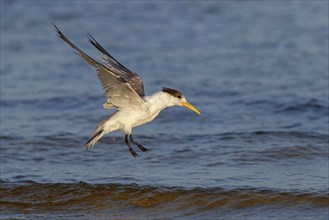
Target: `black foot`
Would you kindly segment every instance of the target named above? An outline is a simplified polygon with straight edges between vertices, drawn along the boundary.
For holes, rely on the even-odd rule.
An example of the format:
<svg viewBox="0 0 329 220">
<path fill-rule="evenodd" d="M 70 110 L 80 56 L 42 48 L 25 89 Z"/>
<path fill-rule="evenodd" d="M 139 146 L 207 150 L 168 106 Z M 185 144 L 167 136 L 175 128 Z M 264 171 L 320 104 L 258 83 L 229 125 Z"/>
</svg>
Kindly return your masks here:
<svg viewBox="0 0 329 220">
<path fill-rule="evenodd" d="M 132 147 L 129 147 L 129 150 L 132 155 L 132 156 L 136 158 L 138 156 L 139 156 L 133 149 Z"/>
<path fill-rule="evenodd" d="M 130 144 L 128 140 L 128 135 L 126 135 L 125 138 L 125 142 L 127 145 L 129 150 L 132 155 L 132 156 L 136 158 L 138 156 L 139 156 L 133 149 Z"/>
<path fill-rule="evenodd" d="M 140 144 L 137 144 L 138 147 L 142 152 L 151 151 L 147 148 L 146 148 Z"/>
<path fill-rule="evenodd" d="M 130 138 L 131 142 L 138 146 L 139 149 L 143 152 L 150 151 L 150 150 L 146 148 L 142 145 L 137 142 L 133 139 L 132 134 L 130 134 Z"/>
</svg>

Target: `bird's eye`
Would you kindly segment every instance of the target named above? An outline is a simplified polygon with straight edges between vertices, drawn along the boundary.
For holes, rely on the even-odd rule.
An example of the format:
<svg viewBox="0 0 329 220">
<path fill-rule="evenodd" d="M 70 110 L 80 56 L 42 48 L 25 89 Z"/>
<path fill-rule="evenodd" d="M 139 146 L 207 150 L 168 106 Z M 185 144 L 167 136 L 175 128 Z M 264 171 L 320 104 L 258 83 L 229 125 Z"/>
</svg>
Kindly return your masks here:
<svg viewBox="0 0 329 220">
<path fill-rule="evenodd" d="M 178 95 L 177 98 L 180 99 L 183 97 L 180 95 Z"/>
</svg>

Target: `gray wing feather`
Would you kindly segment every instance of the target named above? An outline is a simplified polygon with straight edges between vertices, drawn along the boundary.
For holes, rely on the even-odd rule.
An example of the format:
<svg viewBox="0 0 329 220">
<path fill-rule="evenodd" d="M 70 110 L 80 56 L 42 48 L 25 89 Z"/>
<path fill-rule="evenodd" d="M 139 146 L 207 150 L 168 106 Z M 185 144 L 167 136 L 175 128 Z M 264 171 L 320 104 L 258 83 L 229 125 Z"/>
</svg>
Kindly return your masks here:
<svg viewBox="0 0 329 220">
<path fill-rule="evenodd" d="M 102 84 L 103 89 L 105 90 L 105 94 L 108 99 L 106 104 L 105 105 L 117 108 L 124 107 L 129 107 L 133 105 L 138 105 L 144 102 L 144 101 L 135 91 L 128 82 L 123 82 L 117 78 L 112 75 L 108 74 L 106 70 L 102 69 L 97 69 L 97 74 Z"/>
<path fill-rule="evenodd" d="M 54 26 L 57 32 L 58 36 L 71 46 L 79 56 L 83 59 L 89 64 L 93 66 L 97 69 L 97 74 L 102 84 L 102 86 L 105 91 L 106 97 L 108 98 L 107 105 L 112 107 L 119 108 L 126 107 L 130 107 L 133 105 L 138 105 L 143 103 L 144 101 L 138 93 L 134 90 L 129 82 L 123 77 L 119 75 L 114 73 L 113 69 L 96 61 L 92 58 L 86 54 L 69 40 L 54 24 Z"/>
<path fill-rule="evenodd" d="M 109 68 L 115 74 L 121 78 L 123 80 L 130 84 L 133 89 L 142 97 L 144 97 L 145 96 L 143 83 L 137 73 L 133 72 L 120 63 L 107 51 L 89 34 L 89 42 L 96 48 L 101 52 L 102 52 L 104 56 L 100 58 L 104 61 L 104 62 L 107 68 Z"/>
</svg>

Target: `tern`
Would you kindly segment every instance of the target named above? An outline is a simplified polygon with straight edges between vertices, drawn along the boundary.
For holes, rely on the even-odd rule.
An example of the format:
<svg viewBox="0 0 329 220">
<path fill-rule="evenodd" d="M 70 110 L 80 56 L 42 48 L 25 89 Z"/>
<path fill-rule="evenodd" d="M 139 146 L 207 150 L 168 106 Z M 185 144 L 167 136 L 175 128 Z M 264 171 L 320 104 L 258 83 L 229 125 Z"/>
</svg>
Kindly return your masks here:
<svg viewBox="0 0 329 220">
<path fill-rule="evenodd" d="M 89 34 L 88 37 L 89 42 L 103 54 L 101 58 L 102 64 L 90 57 L 69 40 L 59 29 L 55 24 L 53 24 L 58 36 L 74 49 L 74 52 L 89 64 L 96 68 L 97 75 L 105 92 L 107 100 L 103 107 L 106 109 L 117 109 L 112 115 L 99 123 L 84 146 L 85 149 L 89 150 L 106 134 L 118 130 L 125 134 L 124 140 L 127 145 L 130 152 L 133 157 L 139 156 L 132 147 L 132 143 L 136 145 L 143 153 L 149 150 L 134 140 L 132 133 L 132 128 L 151 122 L 164 108 L 175 106 L 183 106 L 191 110 L 200 115 L 200 113 L 193 105 L 188 102 L 183 94 L 176 90 L 166 87 L 150 96 L 145 96 L 143 83 L 138 74 L 128 69 L 120 63 L 107 51 Z"/>
</svg>

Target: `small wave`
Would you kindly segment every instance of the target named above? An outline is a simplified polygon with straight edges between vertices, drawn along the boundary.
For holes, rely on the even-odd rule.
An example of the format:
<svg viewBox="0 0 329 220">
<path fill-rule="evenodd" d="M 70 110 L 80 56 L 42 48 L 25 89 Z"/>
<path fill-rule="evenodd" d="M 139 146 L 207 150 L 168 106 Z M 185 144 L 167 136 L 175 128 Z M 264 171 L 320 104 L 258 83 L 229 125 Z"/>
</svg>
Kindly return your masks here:
<svg viewBox="0 0 329 220">
<path fill-rule="evenodd" d="M 236 189 L 210 188 L 197 188 L 187 189 L 174 187 L 170 188 L 147 186 L 112 184 L 89 184 L 84 182 L 74 183 L 38 183 L 31 181 L 17 182 L 15 183 L 2 180 L 0 183 L 1 187 L 0 191 L 1 199 L 1 210 L 12 210 L 25 212 L 29 210 L 50 211 L 62 209 L 83 209 L 94 208 L 99 209 L 136 207 L 151 208 L 161 208 L 170 207 L 176 211 L 189 211 L 193 210 L 199 212 L 222 208 L 238 209 L 245 208 L 263 206 L 283 206 L 287 205 L 292 206 L 302 204 L 315 207 L 328 207 L 329 198 L 327 192 L 307 192 L 293 191 L 287 192 L 278 190 L 242 188 Z"/>
<path fill-rule="evenodd" d="M 328 114 L 328 102 L 322 101 L 318 100 L 320 99 L 310 98 L 312 99 L 308 99 L 302 100 L 296 99 L 292 101 L 283 101 L 275 100 L 267 99 L 269 100 L 260 99 L 249 101 L 244 101 L 245 105 L 250 106 L 254 106 L 254 107 L 266 109 L 267 111 L 271 111 L 275 114 L 287 114 L 289 115 L 295 113 L 312 113 L 312 117 L 322 117 L 323 115 L 327 116 Z"/>
<path fill-rule="evenodd" d="M 293 102 L 288 104 L 282 105 L 276 110 L 273 112 L 277 113 L 288 112 L 294 112 L 313 111 L 326 113 L 327 116 L 328 112 L 328 107 L 327 103 L 323 103 L 321 102 L 317 99 L 311 99 L 301 102 Z"/>
<path fill-rule="evenodd" d="M 326 159 L 329 155 L 320 151 L 317 147 L 311 146 L 290 146 L 288 147 L 278 147 L 274 148 L 261 152 L 262 154 L 267 156 L 271 158 L 275 158 L 279 159 L 286 158 L 296 158 L 311 159 L 314 157 L 326 157 Z"/>
<path fill-rule="evenodd" d="M 236 145 L 234 152 L 229 152 L 233 159 L 233 161 L 242 164 L 251 164 L 278 161 L 289 160 L 293 159 L 301 161 L 302 160 L 327 159 L 329 155 L 327 151 L 328 141 L 328 135 L 318 133 L 310 132 L 282 131 L 254 131 L 256 132 L 238 133 L 229 133 L 218 135 L 219 140 L 225 144 L 230 144 L 230 142 L 234 143 L 240 140 L 247 146 L 251 145 L 240 150 Z"/>
</svg>

